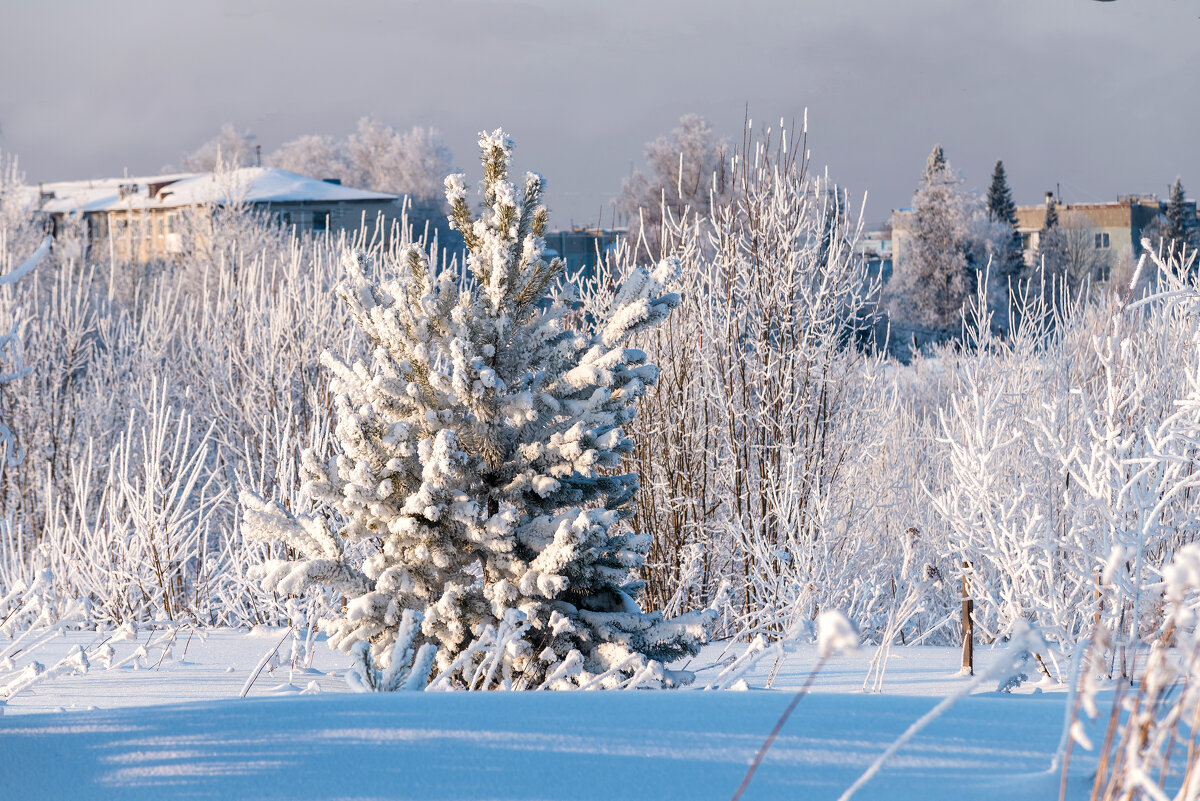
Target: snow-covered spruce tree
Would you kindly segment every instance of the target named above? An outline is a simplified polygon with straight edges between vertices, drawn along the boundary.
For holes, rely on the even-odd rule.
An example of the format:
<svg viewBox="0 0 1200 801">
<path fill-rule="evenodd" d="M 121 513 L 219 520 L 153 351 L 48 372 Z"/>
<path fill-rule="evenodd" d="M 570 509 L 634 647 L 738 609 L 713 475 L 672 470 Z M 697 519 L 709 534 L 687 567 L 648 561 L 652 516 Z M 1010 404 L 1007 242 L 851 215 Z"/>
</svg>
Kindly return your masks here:
<svg viewBox="0 0 1200 801">
<path fill-rule="evenodd" d="M 500 130 L 482 134 L 483 212 L 472 218 L 462 174 L 445 179 L 452 223 L 465 239 L 470 277 L 431 273 L 427 254 L 415 245 L 403 250 L 390 281 L 373 282 L 364 259 L 351 256 L 341 293 L 372 347 L 370 364 L 347 365 L 327 352 L 322 360 L 335 374 L 336 436 L 342 452 L 326 464 L 310 452 L 305 456 L 306 492 L 330 511 L 326 516 L 299 516 L 244 492 L 245 530 L 256 539 L 281 540 L 298 555 L 295 561 L 274 561 L 263 571 L 265 587 L 289 594 L 325 586 L 346 597 L 342 615 L 323 621 L 333 646 L 356 652 L 369 685 L 372 669 L 397 678 L 419 643 L 437 646 L 438 685 L 464 687 L 664 686 L 686 678 L 663 669 L 662 662 L 697 652 L 714 612 L 704 611 L 671 620 L 638 610 L 632 573 L 641 566 L 650 542 L 628 530 L 637 477 L 616 473 L 632 444 L 621 428 L 634 418 L 633 402 L 657 381 L 658 369 L 625 343 L 631 336 L 665 319 L 680 297 L 662 291 L 678 264 L 664 260 L 654 271 L 636 270 L 616 293 L 605 322 L 592 334 L 580 333 L 567 323 L 572 302 L 566 293 L 550 294 L 564 265 L 542 259 L 547 210 L 541 204 L 543 179 L 529 172 L 520 190 L 507 180 L 513 142 Z M 407 609 L 421 619 L 420 637 L 396 639 Z"/>
<path fill-rule="evenodd" d="M 951 332 L 961 326 L 961 309 L 976 289 L 977 269 L 969 257 L 970 237 L 967 202 L 958 188 L 959 181 L 946 160 L 941 145 L 936 145 L 929 155 L 921 183 L 913 199 L 914 211 L 904 236 L 895 272 L 889 288 L 891 314 L 901 333 L 908 329 L 928 335 Z"/>
<path fill-rule="evenodd" d="M 1046 206 L 1043 225 L 1039 232 L 1038 259 L 1043 262 L 1043 269 L 1048 273 L 1056 273 L 1061 270 L 1065 258 L 1063 251 L 1065 247 L 1059 221 L 1058 205 L 1055 197 L 1048 195 L 1046 201 Z"/>
</svg>

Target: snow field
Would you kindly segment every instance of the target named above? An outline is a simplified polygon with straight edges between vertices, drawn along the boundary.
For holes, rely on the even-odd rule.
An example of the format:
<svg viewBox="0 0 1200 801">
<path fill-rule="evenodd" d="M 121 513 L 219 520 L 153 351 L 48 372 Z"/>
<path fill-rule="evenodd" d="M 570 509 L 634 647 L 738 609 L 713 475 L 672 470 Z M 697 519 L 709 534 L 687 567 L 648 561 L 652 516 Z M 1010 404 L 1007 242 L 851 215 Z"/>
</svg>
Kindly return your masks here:
<svg viewBox="0 0 1200 801">
<path fill-rule="evenodd" d="M 139 633 L 137 641 L 110 642 L 115 651 L 109 670 L 94 664 L 85 675 L 67 675 L 36 684 L 16 694 L 3 709 L 6 717 L 31 713 L 157 705 L 194 701 L 215 701 L 237 697 L 259 661 L 283 639 L 277 666 L 265 668 L 246 695 L 256 697 L 285 693 L 289 678 L 290 637 L 284 639 L 285 627 L 259 627 L 251 631 L 228 629 L 202 630 L 189 641 L 186 629 L 179 633 L 169 655 L 161 660 L 162 648 L 152 645 L 136 668 L 130 659 L 138 647 L 159 638 L 148 630 Z M 960 649 L 947 647 L 893 648 L 884 679 L 884 695 L 945 697 L 970 680 L 959 673 Z M 329 649 L 322 634 L 313 643 L 311 666 L 298 668 L 293 675 L 294 694 L 316 680 L 322 694 L 350 692 L 343 677 L 352 657 Z M 809 692 L 816 694 L 860 694 L 874 649 L 869 647 L 830 660 Z M 0 671 L 0 687 L 33 660 L 49 667 L 68 655 L 76 644 L 88 651 L 102 640 L 93 632 L 65 632 L 28 655 L 15 655 L 12 670 Z M 670 665 L 697 672 L 696 687 L 701 687 L 745 649 L 744 643 L 710 643 L 695 658 Z M 817 644 L 797 644 L 779 665 L 771 690 L 786 692 L 797 690 L 817 660 Z M 765 689 L 774 662 L 764 658 L 744 675 L 750 689 Z M 1004 649 L 979 648 L 976 652 L 976 668 L 983 673 L 1006 654 Z M 1061 687 L 1026 685 L 1017 692 L 1065 692 Z M 0 637 L 0 652 L 12 641 Z M 980 691 L 995 690 L 994 686 L 984 685 Z"/>
<path fill-rule="evenodd" d="M 10 797 L 134 799 L 172 797 L 227 798 L 564 799 L 729 798 L 745 768 L 790 697 L 780 692 L 720 693 L 634 691 L 613 693 L 325 695 L 316 697 L 234 700 L 145 708 L 130 707 L 68 715 L 40 714 L 5 718 L 0 730 Z M 1013 776 L 1026 780 L 1047 768 L 1059 735 L 1062 704 L 1036 697 L 969 698 L 935 722 L 858 794 L 859 799 L 1011 798 Z M 928 698 L 826 694 L 805 697 L 760 769 L 745 798 L 836 798 L 895 736 L 932 705 Z M 1047 775 L 1037 786 L 1054 786 L 1058 777 Z M 963 794 L 967 784 L 980 792 Z"/>
<path fill-rule="evenodd" d="M 258 629 L 254 633 L 219 629 L 194 638 L 183 656 L 186 634 L 157 668 L 158 650 L 148 648 L 149 669 L 92 667 L 85 675 L 66 675 L 34 685 L 11 699 L 0 722 L 0 798 L 160 799 L 165 797 L 319 799 L 697 799 L 730 797 L 758 747 L 816 660 L 816 644 L 800 645 L 777 669 L 773 690 L 762 690 L 773 664 L 761 661 L 747 676 L 749 692 L 655 691 L 588 693 L 446 693 L 350 694 L 342 677 L 350 658 L 317 643 L 310 672 L 294 675 L 288 697 L 270 697 L 288 682 L 287 641 L 280 650 L 282 665 L 261 674 L 245 700 L 236 697 L 260 659 L 280 641 L 285 629 Z M 970 680 L 958 674 L 957 648 L 895 648 L 881 695 L 860 692 L 873 651 L 867 649 L 831 660 L 787 724 L 755 776 L 745 799 L 836 799 L 895 738 L 943 697 Z M 1059 687 L 1027 695 L 1001 695 L 988 686 L 958 703 L 906 744 L 854 798 L 866 799 L 967 799 L 1056 797 L 1058 774 L 1048 772 L 1061 733 L 1065 694 Z M 745 645 L 712 644 L 690 662 L 701 684 Z M 32 655 L 47 665 L 96 639 L 93 632 L 70 632 Z M 137 642 L 116 643 L 114 666 L 147 640 L 144 632 Z M 977 664 L 981 671 L 1005 655 L 1002 649 L 980 649 Z M 1086 755 L 1074 758 L 1071 771 L 1083 780 L 1091 762 Z M 297 695 L 312 680 L 321 686 L 318 695 Z"/>
</svg>

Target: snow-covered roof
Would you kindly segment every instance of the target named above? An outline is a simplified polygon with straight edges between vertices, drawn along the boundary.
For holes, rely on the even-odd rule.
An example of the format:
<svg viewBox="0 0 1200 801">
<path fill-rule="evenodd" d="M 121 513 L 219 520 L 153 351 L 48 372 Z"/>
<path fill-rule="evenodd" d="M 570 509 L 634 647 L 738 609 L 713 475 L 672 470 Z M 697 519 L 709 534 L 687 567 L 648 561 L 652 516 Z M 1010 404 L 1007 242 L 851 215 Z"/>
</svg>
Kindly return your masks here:
<svg viewBox="0 0 1200 801">
<path fill-rule="evenodd" d="M 142 194 L 146 194 L 151 183 L 170 182 L 195 177 L 196 173 L 177 173 L 153 176 L 66 181 L 41 184 L 38 188 L 27 187 L 32 205 L 40 210 L 53 213 L 80 211 L 97 211 L 116 207 L 122 186 L 138 186 Z"/>
<path fill-rule="evenodd" d="M 209 203 L 219 204 L 234 201 L 253 203 L 338 202 L 348 201 L 395 200 L 398 195 L 351 188 L 274 168 L 249 167 L 222 173 L 179 173 L 149 176 L 43 183 L 34 204 L 43 212 L 55 213 L 179 208 Z"/>
</svg>

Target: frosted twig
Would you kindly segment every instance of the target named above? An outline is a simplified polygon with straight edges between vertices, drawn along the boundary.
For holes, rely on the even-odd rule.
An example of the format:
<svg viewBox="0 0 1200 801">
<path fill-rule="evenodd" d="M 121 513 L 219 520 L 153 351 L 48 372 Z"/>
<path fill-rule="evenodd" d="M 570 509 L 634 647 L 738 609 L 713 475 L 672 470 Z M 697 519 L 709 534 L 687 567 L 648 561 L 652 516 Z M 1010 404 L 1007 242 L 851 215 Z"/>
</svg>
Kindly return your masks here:
<svg viewBox="0 0 1200 801">
<path fill-rule="evenodd" d="M 275 646 L 260 659 L 252 673 L 244 685 L 239 694 L 239 698 L 245 698 L 254 683 L 266 665 L 277 652 L 284 642 L 292 632 L 293 626 L 289 626 L 282 637 Z"/>
</svg>

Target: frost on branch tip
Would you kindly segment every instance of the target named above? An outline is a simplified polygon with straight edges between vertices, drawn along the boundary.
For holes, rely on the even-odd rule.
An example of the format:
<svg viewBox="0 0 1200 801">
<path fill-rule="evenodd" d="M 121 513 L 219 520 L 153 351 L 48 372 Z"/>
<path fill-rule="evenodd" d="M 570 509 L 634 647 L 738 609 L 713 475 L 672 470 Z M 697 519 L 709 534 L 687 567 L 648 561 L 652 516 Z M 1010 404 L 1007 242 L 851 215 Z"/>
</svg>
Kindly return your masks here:
<svg viewBox="0 0 1200 801">
<path fill-rule="evenodd" d="M 637 601 L 643 585 L 635 579 L 651 544 L 629 528 L 637 491 L 637 475 L 622 472 L 636 400 L 657 382 L 658 372 L 644 351 L 626 346 L 631 336 L 664 320 L 680 299 L 666 290 L 680 269 L 673 259 L 632 273 L 592 329 L 574 321 L 572 297 L 558 286 L 564 262 L 544 259 L 544 180 L 527 172 L 518 186 L 509 181 L 513 142 L 500 130 L 481 134 L 482 208 L 473 215 L 464 175 L 445 179 L 452 219 L 466 242 L 465 277 L 411 244 L 380 265 L 348 252 L 340 294 L 369 345 L 362 359 L 350 362 L 328 352 L 321 359 L 331 374 L 336 454 L 327 459 L 306 450 L 302 462 L 303 491 L 323 515 L 300 515 L 246 493 L 243 498 L 245 528 L 251 538 L 286 543 L 297 559 L 268 563 L 261 576 L 265 586 L 291 593 L 324 586 L 344 595 L 344 607 L 322 623 L 333 646 L 355 654 L 357 684 L 366 689 L 396 689 L 410 682 L 395 671 L 432 659 L 433 688 L 537 688 L 674 686 L 689 678 L 665 669 L 662 663 L 696 653 L 717 613 L 711 608 L 672 619 L 641 611 Z"/>
<path fill-rule="evenodd" d="M 501 157 L 507 161 L 511 156 L 514 142 L 500 127 L 489 133 L 485 131 L 479 134 L 478 145 L 484 154 L 485 163 L 491 154 L 498 151 Z"/>
</svg>

